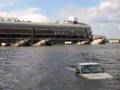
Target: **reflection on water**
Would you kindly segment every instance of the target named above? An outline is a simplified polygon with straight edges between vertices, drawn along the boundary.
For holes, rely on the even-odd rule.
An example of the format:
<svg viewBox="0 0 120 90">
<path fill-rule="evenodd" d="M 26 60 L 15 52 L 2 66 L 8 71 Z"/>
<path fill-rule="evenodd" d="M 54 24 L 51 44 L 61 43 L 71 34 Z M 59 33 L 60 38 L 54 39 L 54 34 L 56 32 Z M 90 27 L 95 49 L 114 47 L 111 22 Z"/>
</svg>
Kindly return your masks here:
<svg viewBox="0 0 120 90">
<path fill-rule="evenodd" d="M 66 46 L 62 46 L 40 47 L 31 47 L 11 48 L 0 48 L 0 90 L 120 90 L 120 45 L 107 45 L 91 46 L 87 45 L 89 46 L 70 46 L 64 47 Z M 74 73 L 67 69 L 67 66 L 70 65 L 80 62 L 92 62 L 90 61 L 94 61 L 102 64 L 106 71 L 116 78 L 109 80 L 86 80 L 78 76 Z"/>
</svg>

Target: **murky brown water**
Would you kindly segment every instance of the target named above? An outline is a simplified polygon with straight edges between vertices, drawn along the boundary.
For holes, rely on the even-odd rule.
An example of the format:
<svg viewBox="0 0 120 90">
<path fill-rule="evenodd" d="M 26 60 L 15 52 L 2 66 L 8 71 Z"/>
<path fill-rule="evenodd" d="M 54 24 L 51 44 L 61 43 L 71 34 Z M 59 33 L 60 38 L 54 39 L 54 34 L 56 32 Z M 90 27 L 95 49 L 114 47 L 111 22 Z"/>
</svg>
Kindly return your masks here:
<svg viewBox="0 0 120 90">
<path fill-rule="evenodd" d="M 62 46 L 55 46 L 38 48 L 34 47 L 30 47 L 12 48 L 0 48 L 0 90 L 120 90 L 120 45 L 103 45 L 91 46 L 87 45 L 89 46 L 66 46 L 68 47 Z M 68 65 L 74 64 L 80 62 L 91 62 L 89 61 L 94 61 L 102 64 L 108 73 L 109 73 L 116 78 L 109 80 L 87 80 L 82 78 L 74 73 L 68 69 L 67 68 Z"/>
</svg>

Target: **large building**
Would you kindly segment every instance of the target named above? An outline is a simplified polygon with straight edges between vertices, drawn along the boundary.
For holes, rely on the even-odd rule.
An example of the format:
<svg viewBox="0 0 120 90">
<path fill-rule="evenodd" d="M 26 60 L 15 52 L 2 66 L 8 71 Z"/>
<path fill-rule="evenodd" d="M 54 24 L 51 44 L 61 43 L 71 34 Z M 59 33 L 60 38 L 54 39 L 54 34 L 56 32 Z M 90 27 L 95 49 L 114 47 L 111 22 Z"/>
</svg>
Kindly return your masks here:
<svg viewBox="0 0 120 90">
<path fill-rule="evenodd" d="M 57 23 L 41 23 L 25 22 L 0 22 L 0 43 L 7 43 L 9 46 L 11 43 L 15 43 L 17 41 L 25 39 L 29 39 L 29 45 L 33 44 L 41 40 L 49 39 L 51 41 L 55 43 L 67 41 L 71 41 L 75 42 L 80 41 L 91 41 L 92 37 L 91 31 L 91 27 L 86 24 L 76 22 L 70 23 L 72 22 L 66 23 L 61 23 L 63 24 Z"/>
</svg>

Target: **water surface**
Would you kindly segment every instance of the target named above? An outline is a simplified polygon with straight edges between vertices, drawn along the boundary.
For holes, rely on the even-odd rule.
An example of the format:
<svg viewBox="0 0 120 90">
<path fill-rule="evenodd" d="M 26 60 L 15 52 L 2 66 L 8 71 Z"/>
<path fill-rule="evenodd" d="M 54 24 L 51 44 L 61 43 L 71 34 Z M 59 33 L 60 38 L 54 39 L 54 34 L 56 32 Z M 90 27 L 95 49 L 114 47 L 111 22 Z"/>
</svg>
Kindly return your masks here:
<svg viewBox="0 0 120 90">
<path fill-rule="evenodd" d="M 74 46 L 74 45 L 65 47 L 67 46 L 57 45 L 59 46 L 41 47 L 21 47 L 17 48 L 5 47 L 0 47 L 0 90 L 120 90 L 120 78 L 117 77 L 120 77 L 120 45 L 101 45 L 91 46 L 87 45 L 83 46 Z M 77 75 L 73 72 L 66 68 L 68 66 L 79 62 L 96 62 L 101 63 L 107 72 L 111 74 L 111 75 L 116 78 L 109 80 L 87 80 Z"/>
</svg>

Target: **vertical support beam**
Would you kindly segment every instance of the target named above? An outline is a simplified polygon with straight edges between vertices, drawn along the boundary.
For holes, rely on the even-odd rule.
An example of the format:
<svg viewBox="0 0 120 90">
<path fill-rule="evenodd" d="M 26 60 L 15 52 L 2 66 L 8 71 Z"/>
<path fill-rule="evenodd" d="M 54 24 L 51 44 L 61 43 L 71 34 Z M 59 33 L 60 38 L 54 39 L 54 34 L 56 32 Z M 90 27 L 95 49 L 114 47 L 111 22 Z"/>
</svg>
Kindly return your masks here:
<svg viewBox="0 0 120 90">
<path fill-rule="evenodd" d="M 31 45 L 33 45 L 34 41 L 34 30 L 35 32 L 34 26 L 31 32 Z"/>
</svg>

